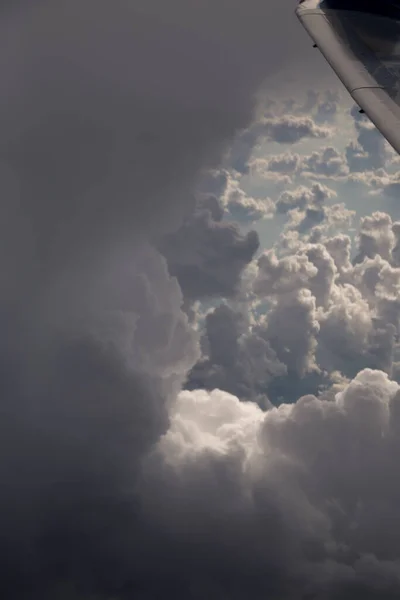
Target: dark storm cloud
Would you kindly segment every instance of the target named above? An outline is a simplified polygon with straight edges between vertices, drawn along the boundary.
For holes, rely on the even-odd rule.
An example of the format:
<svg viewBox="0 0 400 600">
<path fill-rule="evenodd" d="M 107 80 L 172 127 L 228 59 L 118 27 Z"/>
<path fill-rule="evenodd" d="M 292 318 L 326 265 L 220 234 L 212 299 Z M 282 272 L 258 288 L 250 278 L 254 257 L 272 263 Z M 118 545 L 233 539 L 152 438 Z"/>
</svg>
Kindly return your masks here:
<svg viewBox="0 0 400 600">
<path fill-rule="evenodd" d="M 186 372 L 197 356 L 196 342 L 179 307 L 183 297 L 175 281 L 170 279 L 164 263 L 152 249 L 142 247 L 130 261 L 129 268 L 117 273 L 124 278 L 114 289 L 113 309 L 85 311 L 73 320 L 64 313 L 52 322 L 41 316 L 38 325 L 24 319 L 31 326 L 24 336 L 19 330 L 12 344 L 6 339 L 1 344 L 1 389 L 2 405 L 1 466 L 2 493 L 0 519 L 2 529 L 0 583 L 1 594 L 8 598 L 53 598 L 60 581 L 77 581 L 85 589 L 118 589 L 126 574 L 126 552 L 138 553 L 133 540 L 138 533 L 137 523 L 138 515 L 134 497 L 140 459 L 168 428 L 168 402 L 179 390 Z M 10 325 L 6 333 L 16 332 Z"/>
<path fill-rule="evenodd" d="M 250 117 L 256 86 L 276 64 L 256 54 L 266 43 L 264 36 L 266 25 L 256 24 L 256 17 L 266 16 L 269 9 L 254 0 L 247 19 L 238 19 L 239 2 L 231 3 L 229 24 L 221 1 L 214 3 L 211 20 L 207 3 L 173 1 L 166 7 L 159 2 L 114 2 L 111 11 L 108 2 L 41 1 L 24 6 L 2 20 L 2 40 L 8 56 L 0 65 L 5 89 L 1 103 L 4 117 L 1 156 L 39 204 L 31 218 L 50 210 L 49 223 L 58 209 L 57 224 L 64 217 L 79 214 L 79 221 L 92 228 L 105 229 L 104 222 L 112 215 L 123 223 L 137 205 L 130 194 L 146 193 L 146 200 L 134 215 L 141 225 L 153 220 L 156 203 L 159 223 L 168 219 L 174 224 L 176 216 L 168 203 L 158 201 L 160 189 L 166 195 L 179 192 L 178 178 L 182 185 L 199 168 L 211 163 L 227 139 Z M 277 25 L 291 10 L 274 7 Z M 110 209 L 107 194 L 113 192 L 114 208 Z M 72 221 L 70 233 L 77 233 L 77 223 Z M 65 207 L 65 196 L 76 204 Z M 36 227 L 46 227 L 37 216 Z M 181 203 L 187 203 L 189 198 L 182 196 Z M 179 208 L 179 197 L 173 201 Z"/>
<path fill-rule="evenodd" d="M 138 507 L 138 466 L 142 457 L 168 428 L 168 408 L 198 356 L 196 341 L 181 308 L 183 297 L 176 280 L 170 278 L 163 258 L 145 243 L 176 230 L 193 210 L 192 192 L 199 175 L 208 167 L 216 166 L 229 141 L 250 122 L 256 92 L 265 75 L 278 67 L 277 59 L 268 59 L 270 45 L 277 44 L 283 61 L 291 52 L 278 31 L 283 24 L 297 32 L 290 5 L 270 5 L 254 0 L 247 4 L 244 18 L 242 2 L 226 2 L 154 1 L 41 0 L 1 6 L 0 34 L 1 116 L 0 169 L 1 190 L 0 261 L 2 277 L 0 362 L 2 415 L 0 593 L 6 599 L 38 598 L 108 596 L 154 598 L 162 591 L 183 594 L 179 579 L 162 580 L 169 570 L 160 564 L 159 585 L 152 575 L 155 544 L 165 533 L 143 518 Z M 179 547 L 164 545 L 161 556 L 179 558 Z"/>
</svg>

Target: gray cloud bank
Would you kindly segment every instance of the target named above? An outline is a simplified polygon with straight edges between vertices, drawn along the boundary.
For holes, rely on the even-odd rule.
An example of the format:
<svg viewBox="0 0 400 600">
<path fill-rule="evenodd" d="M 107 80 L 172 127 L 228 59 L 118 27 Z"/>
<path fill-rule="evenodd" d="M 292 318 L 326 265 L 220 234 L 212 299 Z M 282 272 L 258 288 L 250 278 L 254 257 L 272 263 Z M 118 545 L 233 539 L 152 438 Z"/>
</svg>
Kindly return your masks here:
<svg viewBox="0 0 400 600">
<path fill-rule="evenodd" d="M 152 581 L 141 576 L 143 547 L 153 548 L 157 534 L 150 522 L 140 521 L 138 464 L 169 426 L 168 408 L 198 356 L 197 342 L 181 309 L 183 295 L 175 279 L 170 278 L 165 261 L 148 243 L 176 229 L 193 208 L 192 192 L 199 172 L 218 163 L 222 151 L 238 129 L 247 126 L 252 113 L 255 91 L 277 62 L 265 58 L 269 43 L 285 46 L 268 18 L 272 9 L 255 0 L 247 6 L 248 19 L 243 19 L 241 2 L 232 2 L 227 16 L 225 2 L 156 2 L 42 0 L 2 4 L 0 19 L 1 128 L 0 155 L 1 214 L 0 235 L 1 296 L 0 300 L 1 484 L 0 595 L 8 599 L 70 597 L 92 594 L 151 597 Z M 273 6 L 276 23 L 281 23 L 292 7 Z"/>
</svg>

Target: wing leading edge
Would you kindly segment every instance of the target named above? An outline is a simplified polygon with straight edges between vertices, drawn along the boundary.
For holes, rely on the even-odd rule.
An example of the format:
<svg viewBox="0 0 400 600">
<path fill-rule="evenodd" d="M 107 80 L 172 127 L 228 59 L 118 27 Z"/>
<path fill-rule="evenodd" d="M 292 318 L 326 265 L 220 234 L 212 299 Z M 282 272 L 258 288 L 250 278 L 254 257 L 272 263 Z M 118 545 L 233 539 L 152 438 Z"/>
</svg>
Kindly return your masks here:
<svg viewBox="0 0 400 600">
<path fill-rule="evenodd" d="M 296 9 L 296 14 L 313 41 L 356 102 L 398 153 L 400 154 L 400 13 L 399 19 L 352 8 L 351 0 L 347 4 L 347 8 L 332 8 L 336 5 L 343 6 L 343 2 L 336 0 L 325 1 L 311 0 L 303 0 Z"/>
</svg>

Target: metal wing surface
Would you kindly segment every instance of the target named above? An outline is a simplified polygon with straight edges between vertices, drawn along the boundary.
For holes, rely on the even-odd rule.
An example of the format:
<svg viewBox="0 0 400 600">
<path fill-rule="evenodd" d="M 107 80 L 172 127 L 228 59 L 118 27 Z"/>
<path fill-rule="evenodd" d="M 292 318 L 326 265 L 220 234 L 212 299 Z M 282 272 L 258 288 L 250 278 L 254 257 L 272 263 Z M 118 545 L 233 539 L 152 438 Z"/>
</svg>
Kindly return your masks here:
<svg viewBox="0 0 400 600">
<path fill-rule="evenodd" d="M 346 9 L 342 8 L 343 2 L 305 0 L 297 6 L 296 14 L 314 42 L 345 86 L 357 104 L 363 109 L 370 119 L 400 155 L 400 13 L 397 18 L 358 9 L 352 10 L 351 1 L 347 3 Z M 332 8 L 336 4 L 340 8 Z M 380 0 L 380 6 L 385 3 Z"/>
</svg>

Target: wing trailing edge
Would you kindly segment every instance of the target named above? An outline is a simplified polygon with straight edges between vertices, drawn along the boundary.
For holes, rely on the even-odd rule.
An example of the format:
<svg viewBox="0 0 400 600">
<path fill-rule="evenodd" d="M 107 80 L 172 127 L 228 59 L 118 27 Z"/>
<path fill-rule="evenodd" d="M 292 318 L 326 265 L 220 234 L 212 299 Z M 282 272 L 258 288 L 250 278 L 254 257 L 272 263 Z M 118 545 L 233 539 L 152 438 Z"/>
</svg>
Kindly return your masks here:
<svg viewBox="0 0 400 600">
<path fill-rule="evenodd" d="M 316 46 L 356 102 L 396 151 L 400 154 L 400 50 L 389 36 L 385 39 L 385 28 L 381 25 L 390 19 L 348 11 L 322 9 L 312 0 L 313 8 L 307 8 L 311 4 L 307 0 L 299 5 L 296 11 L 298 18 Z M 390 27 L 397 26 L 396 30 L 400 43 L 400 22 L 393 23 L 391 19 Z M 378 20 L 376 36 L 373 28 Z"/>
</svg>

